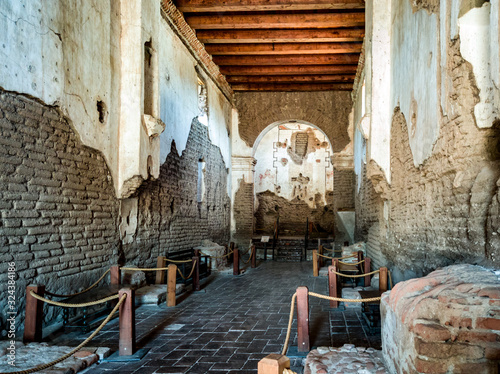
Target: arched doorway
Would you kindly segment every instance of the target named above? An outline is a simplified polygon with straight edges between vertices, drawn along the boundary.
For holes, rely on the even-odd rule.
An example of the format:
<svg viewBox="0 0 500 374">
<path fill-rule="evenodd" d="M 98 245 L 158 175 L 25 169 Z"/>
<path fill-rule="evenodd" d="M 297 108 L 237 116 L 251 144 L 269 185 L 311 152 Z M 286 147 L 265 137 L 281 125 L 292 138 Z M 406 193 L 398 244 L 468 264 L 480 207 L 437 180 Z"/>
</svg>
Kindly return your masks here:
<svg viewBox="0 0 500 374">
<path fill-rule="evenodd" d="M 254 226 L 256 234 L 271 234 L 276 220 L 280 216 L 280 228 L 281 234 L 293 236 L 305 234 L 306 228 L 306 222 L 312 223 L 313 231 L 321 236 L 326 236 L 333 232 L 334 221 L 333 186 L 332 146 L 325 133 L 311 123 L 298 120 L 288 120 L 271 124 L 258 136 L 253 149 L 253 156 L 256 161 L 254 177 L 254 216 L 255 222 Z"/>
</svg>

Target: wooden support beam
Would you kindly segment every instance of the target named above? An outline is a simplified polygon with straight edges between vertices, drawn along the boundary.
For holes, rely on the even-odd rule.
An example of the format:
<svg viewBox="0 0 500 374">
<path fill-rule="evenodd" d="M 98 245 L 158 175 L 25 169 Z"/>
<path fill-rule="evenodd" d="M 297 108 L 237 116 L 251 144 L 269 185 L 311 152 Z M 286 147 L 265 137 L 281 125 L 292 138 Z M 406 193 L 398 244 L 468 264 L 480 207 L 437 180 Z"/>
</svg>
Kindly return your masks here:
<svg viewBox="0 0 500 374">
<path fill-rule="evenodd" d="M 380 268 L 379 279 L 379 290 L 382 292 L 386 292 L 388 289 L 388 271 L 387 267 L 382 267 Z"/>
<path fill-rule="evenodd" d="M 324 249 L 322 245 L 319 245 L 318 249 L 319 259 L 319 264 L 318 266 L 320 270 L 324 265 L 324 258 L 320 255 L 323 255 Z"/>
<path fill-rule="evenodd" d="M 360 53 L 362 49 L 362 43 L 357 42 L 331 43 L 324 43 L 241 43 L 231 44 L 227 43 L 223 44 L 207 44 L 205 48 L 208 53 L 212 55 L 270 55 L 293 54 L 325 54 L 348 53 Z"/>
<path fill-rule="evenodd" d="M 233 258 L 233 275 L 238 275 L 240 274 L 239 263 L 239 249 L 237 248 L 234 249 Z"/>
<path fill-rule="evenodd" d="M 260 30 L 197 30 L 196 35 L 199 40 L 203 43 L 271 43 L 288 43 L 319 42 L 358 42 L 362 41 L 365 33 L 363 26 L 358 28 L 320 29 L 288 29 L 282 30 L 278 29 Z"/>
<path fill-rule="evenodd" d="M 313 276 L 316 277 L 319 275 L 318 264 L 318 257 L 317 250 L 312 250 L 312 254 L 313 270 Z"/>
<path fill-rule="evenodd" d="M 252 246 L 251 251 L 251 268 L 256 268 L 256 257 L 257 255 L 255 246 Z"/>
<path fill-rule="evenodd" d="M 176 306 L 176 286 L 177 270 L 177 266 L 174 264 L 169 264 L 168 268 L 167 281 L 167 292 L 166 299 L 167 297 L 166 303 L 167 307 L 171 307 Z"/>
<path fill-rule="evenodd" d="M 122 356 L 134 355 L 136 348 L 135 314 L 135 299 L 134 290 L 130 288 L 124 288 L 119 291 L 119 298 L 121 298 L 125 293 L 127 296 L 125 300 L 121 305 L 119 309 L 119 355 Z"/>
<path fill-rule="evenodd" d="M 329 266 L 328 269 L 328 276 L 329 292 L 329 296 L 332 297 L 339 297 L 338 294 L 338 290 L 337 275 L 332 271 L 337 271 L 337 267 L 335 266 Z M 339 302 L 330 300 L 330 307 L 333 308 L 337 308 L 339 304 Z"/>
<path fill-rule="evenodd" d="M 356 65 L 284 65 L 282 66 L 221 66 L 220 69 L 221 73 L 227 75 L 254 75 L 258 76 L 267 75 L 315 75 L 348 74 L 356 74 Z"/>
<path fill-rule="evenodd" d="M 43 335 L 42 329 L 43 319 L 43 302 L 31 296 L 30 291 L 33 291 L 37 294 L 43 297 L 45 292 L 45 285 L 29 285 L 26 289 L 26 302 L 25 311 L 24 332 L 23 341 L 24 343 L 41 342 Z"/>
<path fill-rule="evenodd" d="M 309 323 L 309 307 L 308 288 L 304 286 L 297 288 L 296 294 L 297 292 L 297 334 L 298 352 L 306 352 L 310 351 Z"/>
<path fill-rule="evenodd" d="M 254 30 L 259 29 L 291 29 L 316 28 L 363 27 L 365 22 L 365 17 L 364 12 L 342 13 L 302 13 L 278 14 L 261 14 L 257 15 L 251 14 L 239 14 L 223 15 L 219 14 L 213 15 L 193 15 L 185 17 L 187 23 L 194 29 L 201 29 L 205 30 L 218 29 L 250 29 Z"/>
<path fill-rule="evenodd" d="M 280 91 L 284 92 L 303 91 L 352 91 L 353 84 L 347 83 L 324 83 L 320 84 L 232 84 L 233 91 Z"/>
<path fill-rule="evenodd" d="M 301 10 L 336 9 L 364 9 L 365 5 L 365 0 L 174 0 L 175 4 L 180 11 L 185 12 L 233 12 L 252 11 Z"/>
<path fill-rule="evenodd" d="M 110 267 L 110 284 L 113 285 L 120 285 L 121 283 L 121 273 L 119 265 L 114 265 Z"/>
<path fill-rule="evenodd" d="M 231 56 L 214 56 L 213 61 L 220 66 L 225 66 L 229 65 L 233 66 L 248 65 L 252 66 L 257 65 L 263 66 L 270 65 L 331 65 L 357 65 L 359 58 L 359 54 L 332 54 L 328 55 L 253 55 Z"/>
<path fill-rule="evenodd" d="M 162 284 L 164 283 L 165 275 L 165 271 L 163 270 L 158 270 L 157 272 L 156 270 L 156 275 L 155 284 Z M 165 266 L 166 260 L 165 262 L 166 257 L 164 256 L 158 256 L 157 261 L 157 268 L 161 268 L 165 267 Z"/>
<path fill-rule="evenodd" d="M 270 354 L 264 358 L 259 361 L 258 366 L 258 374 L 282 374 L 285 368 L 290 369 L 290 360 L 286 356 L 278 354 Z"/>
<path fill-rule="evenodd" d="M 364 268 L 364 273 L 366 274 L 370 272 L 371 270 L 371 259 L 367 257 L 366 259 L 365 257 Z M 371 284 L 371 276 L 368 275 L 364 277 L 364 285 L 365 287 L 369 287 Z"/>
</svg>

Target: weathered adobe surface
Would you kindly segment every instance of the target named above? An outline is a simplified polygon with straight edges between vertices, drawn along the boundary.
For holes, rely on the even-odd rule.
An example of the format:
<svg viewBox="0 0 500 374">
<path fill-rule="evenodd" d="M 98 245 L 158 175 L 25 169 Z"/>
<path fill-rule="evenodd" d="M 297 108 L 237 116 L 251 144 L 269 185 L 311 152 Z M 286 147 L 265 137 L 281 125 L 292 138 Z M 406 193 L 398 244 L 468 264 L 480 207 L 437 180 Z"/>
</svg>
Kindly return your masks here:
<svg viewBox="0 0 500 374">
<path fill-rule="evenodd" d="M 219 148 L 210 143 L 206 127 L 194 120 L 186 148 L 181 158 L 174 147 L 162 167 L 159 181 L 145 181 L 137 193 L 139 200 L 138 228 L 133 244 L 122 245 L 119 234 L 119 219 L 120 201 L 116 198 L 110 173 L 103 157 L 99 152 L 83 146 L 67 120 L 53 107 L 47 106 L 18 94 L 0 91 L 0 271 L 6 275 L 9 262 L 16 262 L 16 326 L 19 331 L 23 327 L 26 285 L 43 283 L 49 291 L 66 294 L 85 288 L 95 281 L 111 264 L 132 262 L 140 266 L 153 266 L 157 255 L 198 246 L 203 238 L 225 244 L 229 238 L 229 198 L 227 194 L 227 172 Z M 198 158 L 204 158 L 206 163 L 204 201 L 198 208 L 197 199 Z M 0 329 L 6 332 L 7 282 L 0 282 Z M 46 307 L 45 322 L 53 321 L 60 310 Z"/>
<path fill-rule="evenodd" d="M 226 244 L 229 239 L 230 199 L 227 193 L 227 180 L 228 172 L 219 148 L 210 142 L 208 128 L 194 119 L 191 128 L 186 147 L 179 157 L 174 141 L 165 163 L 160 167 L 160 176 L 158 180 L 150 180 L 143 183 L 137 193 L 138 201 L 138 226 L 134 242 L 123 246 L 123 255 L 126 261 L 140 264 L 155 265 L 157 256 L 199 246 L 204 238 L 220 244 Z M 200 205 L 197 200 L 198 162 L 201 158 L 205 161 L 204 181 L 205 185 L 205 194 Z"/>
<path fill-rule="evenodd" d="M 478 266 L 464 264 L 451 266 L 435 271 L 425 277 L 398 283 L 391 292 L 383 295 L 381 303 L 383 352 L 386 365 L 391 373 L 497 373 L 500 356 L 500 315 L 498 309 L 500 302 L 500 282 L 496 273 Z"/>
<path fill-rule="evenodd" d="M 56 109 L 17 94 L 0 91 L 0 216 L 0 270 L 6 277 L 8 262 L 15 261 L 17 274 L 16 289 L 17 328 L 21 330 L 24 317 L 25 287 L 33 283 L 44 284 L 50 291 L 64 294 L 89 285 L 99 277 L 110 264 L 116 262 L 120 239 L 117 224 L 120 203 L 115 197 L 111 176 L 103 157 L 100 153 L 82 145 L 67 121 Z M 7 281 L 0 283 L 0 329 L 5 332 L 5 322 L 7 307 Z M 55 308 L 46 308 L 46 321 L 54 317 Z"/>
<path fill-rule="evenodd" d="M 377 237 L 380 254 L 387 258 L 389 267 L 394 265 L 400 270 L 414 271 L 416 275 L 422 275 L 438 267 L 460 262 L 481 263 L 500 265 L 500 123 L 496 123 L 490 129 L 479 129 L 475 123 L 473 109 L 478 100 L 477 89 L 470 64 L 461 57 L 459 50 L 459 39 L 451 42 L 448 51 L 448 70 L 453 86 L 447 105 L 448 116 L 442 116 L 439 137 L 435 144 L 432 156 L 419 166 L 415 168 L 410 148 L 406 120 L 401 112 L 396 107 L 391 132 L 391 162 L 392 184 L 388 185 L 376 177 L 365 183 L 356 200 L 358 238 L 371 241 L 371 236 Z M 383 200 L 389 201 L 389 221 L 385 220 L 383 214 Z M 370 164 L 365 172 L 370 172 Z M 371 230 L 376 225 L 378 230 Z"/>
<path fill-rule="evenodd" d="M 331 142 L 334 152 L 341 152 L 350 141 L 347 129 L 349 112 L 352 105 L 350 93 L 341 91 L 331 91 L 327 92 L 252 92 L 235 94 L 235 100 L 239 115 L 239 135 L 251 148 L 259 135 L 266 127 L 275 122 L 293 119 L 306 121 L 323 130 Z"/>
<path fill-rule="evenodd" d="M 237 244 L 246 245 L 252 236 L 254 228 L 254 220 L 253 216 L 254 204 L 254 183 L 247 183 L 241 178 L 239 185 L 238 191 L 236 192 L 233 204 L 234 217 L 236 228 L 234 238 L 233 238 Z"/>
</svg>

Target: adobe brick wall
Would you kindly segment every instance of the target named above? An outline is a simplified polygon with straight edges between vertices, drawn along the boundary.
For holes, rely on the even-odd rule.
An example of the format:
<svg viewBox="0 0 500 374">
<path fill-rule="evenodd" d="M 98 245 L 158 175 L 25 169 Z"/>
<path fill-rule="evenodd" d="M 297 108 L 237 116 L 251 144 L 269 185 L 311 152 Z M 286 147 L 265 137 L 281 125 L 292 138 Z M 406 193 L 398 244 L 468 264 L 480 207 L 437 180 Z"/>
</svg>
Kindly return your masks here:
<svg viewBox="0 0 500 374">
<path fill-rule="evenodd" d="M 458 262 L 500 264 L 500 209 L 500 122 L 495 123 L 492 128 L 480 129 L 475 125 L 474 106 L 478 99 L 472 68 L 461 56 L 459 50 L 460 40 L 450 43 L 448 51 L 448 74 L 453 85 L 453 92 L 448 99 L 448 116 L 442 116 L 439 136 L 434 146 L 433 154 L 421 166 L 415 167 L 409 144 L 407 121 L 397 107 L 393 119 L 391 134 L 391 162 L 392 180 L 390 186 L 375 180 L 368 181 L 363 174 L 364 186 L 356 197 L 357 237 L 372 242 L 381 241 L 378 255 L 385 258 L 390 267 L 394 266 L 400 271 L 414 271 L 418 274 L 424 274 L 439 267 Z M 388 220 L 384 219 L 384 200 L 388 205 Z"/>
<path fill-rule="evenodd" d="M 254 228 L 254 219 L 253 214 L 254 206 L 253 183 L 248 183 L 241 179 L 238 190 L 237 190 L 233 204 L 234 218 L 236 225 L 236 230 L 233 238 L 236 243 L 240 245 L 246 245 L 252 236 Z"/>
<path fill-rule="evenodd" d="M 219 148 L 210 142 L 208 128 L 194 119 L 185 149 L 179 157 L 174 141 L 172 145 L 171 152 L 160 168 L 160 176 L 158 180 L 144 182 L 138 193 L 138 227 L 135 239 L 132 243 L 123 245 L 125 260 L 149 266 L 156 265 L 156 257 L 201 245 L 202 239 L 209 239 L 222 245 L 229 241 L 230 199 L 227 193 L 227 184 L 228 172 Z M 198 161 L 202 158 L 205 162 L 205 195 L 200 205 L 197 201 Z"/>
<path fill-rule="evenodd" d="M 17 94 L 0 91 L 0 210 L 1 214 L 0 229 L 0 272 L 6 280 L 8 262 L 15 261 L 17 273 L 16 288 L 17 329 L 22 328 L 25 287 L 32 283 L 46 284 L 47 290 L 63 294 L 89 285 L 99 277 L 110 264 L 116 262 L 120 239 L 117 227 L 119 202 L 115 197 L 111 176 L 102 155 L 98 152 L 82 145 L 67 121 L 56 109 Z M 7 296 L 6 292 L 7 282 L 3 280 L 0 284 L 0 311 L 6 311 Z M 0 315 L 0 330 L 5 331 L 6 312 Z M 53 319 L 54 308 L 47 308 L 47 320 Z"/>
<path fill-rule="evenodd" d="M 471 265 L 454 265 L 435 271 L 425 277 L 398 283 L 391 292 L 384 294 L 381 303 L 382 327 L 382 346 L 385 363 L 391 373 L 497 373 L 500 356 L 500 316 L 497 309 L 500 302 L 500 281 L 494 271 Z"/>
<path fill-rule="evenodd" d="M 353 170 L 334 170 L 333 179 L 334 177 L 334 182 L 333 201 L 335 206 L 335 210 L 353 210 L 355 206 L 354 197 L 355 175 Z"/>
<path fill-rule="evenodd" d="M 345 91 L 330 91 L 326 92 L 253 92 L 235 93 L 235 102 L 239 115 L 239 136 L 251 147 L 260 133 L 268 126 L 275 122 L 292 119 L 307 121 L 324 131 L 332 144 L 333 152 L 339 152 L 349 143 L 348 128 L 348 117 L 352 104 L 350 93 Z"/>
<path fill-rule="evenodd" d="M 143 266 L 154 266 L 158 255 L 198 246 L 203 238 L 223 244 L 229 241 L 230 200 L 227 191 L 227 170 L 219 149 L 210 142 L 206 126 L 193 122 L 186 148 L 180 157 L 174 146 L 166 161 L 160 168 L 160 178 L 156 181 L 145 181 L 138 191 L 138 227 L 132 244 L 122 244 L 119 232 L 120 201 L 116 199 L 111 176 L 105 161 L 100 153 L 82 145 L 67 119 L 54 108 L 14 93 L 0 91 L 0 271 L 6 278 L 8 263 L 14 261 L 17 269 L 16 292 L 17 328 L 22 330 L 24 317 L 25 289 L 28 284 L 44 284 L 49 291 L 65 294 L 85 288 L 98 279 L 111 264 L 128 262 Z M 205 159 L 205 196 L 200 206 L 197 202 L 198 161 L 201 157 Z M 7 282 L 0 283 L 0 311 L 7 311 Z M 60 310 L 46 307 L 46 322 L 53 321 Z M 0 315 L 0 329 L 5 332 L 7 313 Z"/>
</svg>

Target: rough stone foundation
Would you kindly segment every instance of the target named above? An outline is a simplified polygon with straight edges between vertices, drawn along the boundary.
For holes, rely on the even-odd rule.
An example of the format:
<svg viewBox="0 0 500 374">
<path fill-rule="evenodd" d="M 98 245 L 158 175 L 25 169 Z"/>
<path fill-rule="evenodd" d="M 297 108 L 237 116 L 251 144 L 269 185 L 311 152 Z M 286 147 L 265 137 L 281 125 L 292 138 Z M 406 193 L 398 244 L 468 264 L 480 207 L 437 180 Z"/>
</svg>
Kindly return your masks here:
<svg viewBox="0 0 500 374">
<path fill-rule="evenodd" d="M 498 273 L 478 266 L 468 265 L 454 265 L 432 272 L 428 276 L 398 283 L 391 292 L 384 294 L 381 303 L 382 327 L 382 343 L 385 362 L 391 373 L 456 373 L 497 373 L 500 360 L 500 314 L 498 308 L 500 304 L 500 282 Z"/>
</svg>

